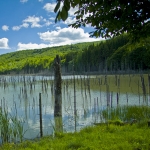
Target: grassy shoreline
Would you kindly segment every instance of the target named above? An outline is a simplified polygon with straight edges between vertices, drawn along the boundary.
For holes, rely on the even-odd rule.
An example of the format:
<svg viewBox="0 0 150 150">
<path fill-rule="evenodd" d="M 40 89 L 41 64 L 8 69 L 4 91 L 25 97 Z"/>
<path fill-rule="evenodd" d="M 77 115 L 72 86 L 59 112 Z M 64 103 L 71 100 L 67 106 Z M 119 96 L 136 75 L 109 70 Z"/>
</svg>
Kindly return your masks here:
<svg viewBox="0 0 150 150">
<path fill-rule="evenodd" d="M 87 150 L 96 150 L 100 149 L 105 150 L 111 149 L 133 150 L 150 149 L 150 137 L 149 139 L 150 131 L 150 127 L 147 126 L 146 121 L 145 124 L 138 124 L 120 126 L 112 124 L 105 124 L 92 127 L 87 127 L 80 131 L 81 132 L 71 133 L 57 133 L 56 132 L 55 137 L 50 136 L 46 137 L 44 137 L 36 141 L 26 141 L 22 143 L 18 144 L 11 143 L 5 144 L 0 147 L 0 150 L 24 150 L 22 149 L 31 150 L 70 150 L 74 149 Z"/>
<path fill-rule="evenodd" d="M 149 125 L 150 117 L 150 107 L 148 106 L 124 106 L 122 107 L 117 107 L 113 109 L 107 109 L 102 112 L 102 114 L 106 122 L 102 123 L 99 123 L 93 126 L 84 128 L 78 132 L 70 133 L 55 132 L 55 136 L 49 136 L 38 139 L 27 141 L 22 141 L 24 142 L 14 144 L 13 142 L 11 143 L 7 143 L 7 141 L 2 145 L 0 146 L 0 150 L 25 150 L 23 149 L 30 150 L 76 150 L 74 149 L 83 150 L 114 150 L 146 150 L 150 149 L 150 137 L 149 139 L 150 131 L 150 123 Z M 135 122 L 130 122 L 131 118 L 135 120 Z"/>
</svg>

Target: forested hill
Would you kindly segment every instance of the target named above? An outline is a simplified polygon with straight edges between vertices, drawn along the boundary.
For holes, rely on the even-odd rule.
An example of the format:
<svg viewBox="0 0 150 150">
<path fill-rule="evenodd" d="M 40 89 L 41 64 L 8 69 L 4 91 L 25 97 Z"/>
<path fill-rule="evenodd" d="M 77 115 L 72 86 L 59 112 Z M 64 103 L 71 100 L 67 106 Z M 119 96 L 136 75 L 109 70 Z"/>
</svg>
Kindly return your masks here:
<svg viewBox="0 0 150 150">
<path fill-rule="evenodd" d="M 72 45 L 68 45 L 55 47 L 47 48 L 32 50 L 26 50 L 0 55 L 0 74 L 19 73 L 36 73 L 43 72 L 47 73 L 51 72 L 53 68 L 52 65 L 54 58 L 57 54 L 61 56 L 62 70 L 63 73 L 71 73 L 74 65 L 75 71 L 79 73 L 88 72 L 93 72 L 97 71 L 99 72 L 105 70 L 109 71 L 118 70 L 145 70 L 150 68 L 150 49 L 146 46 L 136 44 L 131 46 L 127 35 L 121 35 L 121 36 L 108 40 L 96 42 L 88 43 L 81 43 Z"/>
<path fill-rule="evenodd" d="M 93 44 L 93 42 L 86 42 L 84 43 L 80 43 L 72 45 L 68 45 L 55 47 L 50 47 L 41 49 L 27 50 L 18 51 L 1 55 L 0 56 L 0 74 L 19 73 L 36 73 L 40 72 L 47 71 L 51 70 L 53 61 L 55 56 L 58 54 L 61 56 L 62 62 L 66 60 L 64 60 L 66 55 L 73 52 L 77 52 L 82 50 L 83 48 L 87 47 L 92 44 Z M 100 43 L 100 41 L 96 42 L 94 42 L 94 46 L 95 45 L 98 43 Z"/>
</svg>

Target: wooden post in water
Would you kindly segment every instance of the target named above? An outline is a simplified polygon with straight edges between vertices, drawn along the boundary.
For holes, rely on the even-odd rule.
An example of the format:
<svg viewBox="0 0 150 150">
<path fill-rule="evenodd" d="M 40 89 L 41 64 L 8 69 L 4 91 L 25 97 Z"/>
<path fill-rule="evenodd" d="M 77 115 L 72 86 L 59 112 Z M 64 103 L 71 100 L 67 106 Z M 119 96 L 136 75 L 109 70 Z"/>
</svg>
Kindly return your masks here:
<svg viewBox="0 0 150 150">
<path fill-rule="evenodd" d="M 146 102 L 146 89 L 143 75 L 141 75 L 141 81 L 143 94 L 143 101 Z"/>
<path fill-rule="evenodd" d="M 109 86 L 110 85 L 106 84 L 106 88 L 107 100 L 107 107 L 110 106 L 110 99 Z"/>
<path fill-rule="evenodd" d="M 128 106 L 128 95 L 126 91 L 127 104 Z"/>
<path fill-rule="evenodd" d="M 75 72 L 74 63 L 73 66 L 73 71 L 74 85 L 74 111 L 75 125 L 75 131 L 76 133 L 77 120 L 76 121 L 77 117 L 76 106 L 76 90 L 75 77 Z"/>
<path fill-rule="evenodd" d="M 61 85 L 62 81 L 61 76 L 61 71 L 60 58 L 57 54 L 56 57 L 54 61 L 54 92 L 55 96 L 54 94 L 55 98 L 54 111 L 55 126 L 55 130 L 58 132 L 63 132 L 62 117 L 62 89 Z"/>
<path fill-rule="evenodd" d="M 42 137 L 43 136 L 42 123 L 42 108 L 41 97 L 41 93 L 39 93 L 39 111 L 40 115 L 39 113 L 40 117 L 40 136 Z"/>
<path fill-rule="evenodd" d="M 149 95 L 148 93 L 149 97 L 149 103 L 150 101 L 150 75 L 148 73 L 148 83 Z"/>
<path fill-rule="evenodd" d="M 119 95 L 117 91 L 117 107 L 119 104 Z"/>
<path fill-rule="evenodd" d="M 110 99 L 111 103 L 111 107 L 112 109 L 113 99 L 113 90 L 111 93 L 111 98 Z"/>
</svg>

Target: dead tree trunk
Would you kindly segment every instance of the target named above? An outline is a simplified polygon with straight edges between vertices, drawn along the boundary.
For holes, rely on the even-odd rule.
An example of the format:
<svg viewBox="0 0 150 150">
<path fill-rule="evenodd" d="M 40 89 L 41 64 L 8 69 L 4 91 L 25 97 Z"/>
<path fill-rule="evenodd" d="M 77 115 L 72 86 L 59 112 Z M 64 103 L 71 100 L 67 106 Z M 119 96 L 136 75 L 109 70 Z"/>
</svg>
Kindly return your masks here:
<svg viewBox="0 0 150 150">
<path fill-rule="evenodd" d="M 61 84 L 62 83 L 61 76 L 61 70 L 60 59 L 58 55 L 56 55 L 56 57 L 54 61 L 54 84 L 55 96 L 55 100 L 54 113 L 54 117 L 61 117 L 62 115 L 62 99 Z"/>
</svg>

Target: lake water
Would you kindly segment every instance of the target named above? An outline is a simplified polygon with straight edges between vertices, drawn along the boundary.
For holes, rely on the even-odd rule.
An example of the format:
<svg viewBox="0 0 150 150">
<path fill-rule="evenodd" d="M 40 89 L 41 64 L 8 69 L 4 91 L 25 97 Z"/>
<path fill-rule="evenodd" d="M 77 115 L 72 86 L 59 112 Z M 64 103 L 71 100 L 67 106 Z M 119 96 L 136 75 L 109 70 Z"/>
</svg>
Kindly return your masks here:
<svg viewBox="0 0 150 150">
<path fill-rule="evenodd" d="M 74 83 L 73 76 L 63 76 L 62 85 L 62 124 L 64 132 L 75 132 L 74 102 L 74 98 L 76 98 L 77 117 L 76 118 L 76 130 L 79 130 L 94 123 L 104 121 L 100 113 L 100 112 L 108 107 L 115 107 L 118 105 L 149 105 L 149 86 L 149 75 L 142 75 L 144 81 L 142 80 L 141 75 L 116 75 L 102 76 L 75 76 L 76 81 L 75 84 L 75 96 L 74 93 Z M 39 93 L 41 93 L 42 105 L 42 113 L 43 131 L 43 135 L 52 135 L 54 132 L 56 123 L 54 117 L 54 99 L 53 80 L 53 76 L 0 76 L 0 88 L 1 94 L 0 94 L 2 110 L 7 110 L 12 116 L 16 116 L 21 122 L 24 128 L 24 139 L 32 139 L 36 138 L 40 136 L 39 108 Z M 145 88 L 146 93 L 143 95 L 143 85 Z"/>
</svg>

